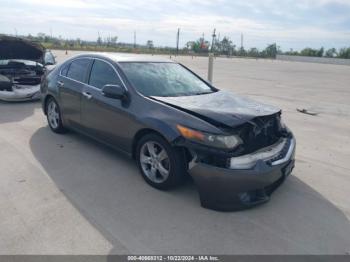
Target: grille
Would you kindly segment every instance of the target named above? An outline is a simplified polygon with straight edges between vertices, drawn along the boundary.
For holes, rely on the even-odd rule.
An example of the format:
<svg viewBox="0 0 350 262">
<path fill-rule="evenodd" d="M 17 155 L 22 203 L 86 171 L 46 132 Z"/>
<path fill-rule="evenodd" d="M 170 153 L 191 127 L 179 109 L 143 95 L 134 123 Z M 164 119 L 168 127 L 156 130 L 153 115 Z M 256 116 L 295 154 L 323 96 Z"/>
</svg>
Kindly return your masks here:
<svg viewBox="0 0 350 262">
<path fill-rule="evenodd" d="M 276 115 L 268 116 L 258 117 L 242 125 L 238 132 L 239 132 L 239 135 L 243 141 L 241 154 L 248 154 L 256 151 L 260 149 L 271 145 L 277 142 L 280 137 L 282 136 L 280 130 L 280 118 L 278 114 L 274 114 Z"/>
</svg>

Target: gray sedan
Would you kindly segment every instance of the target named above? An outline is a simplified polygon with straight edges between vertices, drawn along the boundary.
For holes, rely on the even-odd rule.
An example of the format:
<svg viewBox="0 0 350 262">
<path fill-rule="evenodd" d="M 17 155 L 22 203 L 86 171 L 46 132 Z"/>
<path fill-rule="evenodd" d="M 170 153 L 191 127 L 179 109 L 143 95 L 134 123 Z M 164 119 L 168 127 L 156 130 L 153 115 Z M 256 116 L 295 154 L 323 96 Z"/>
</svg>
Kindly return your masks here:
<svg viewBox="0 0 350 262">
<path fill-rule="evenodd" d="M 292 133 L 281 120 L 281 110 L 272 106 L 259 103 L 226 91 L 219 90 L 184 66 L 173 61 L 140 56 L 109 54 L 83 54 L 70 59 L 57 67 L 44 78 L 41 87 L 43 111 L 46 115 L 50 129 L 57 133 L 64 133 L 67 129 L 74 130 L 124 152 L 136 160 L 144 180 L 154 188 L 166 190 L 181 184 L 189 173 L 192 177 L 198 189 L 202 206 L 208 208 L 225 211 L 244 209 L 268 201 L 272 193 L 285 179 L 291 173 L 294 166 L 295 140 Z"/>
</svg>

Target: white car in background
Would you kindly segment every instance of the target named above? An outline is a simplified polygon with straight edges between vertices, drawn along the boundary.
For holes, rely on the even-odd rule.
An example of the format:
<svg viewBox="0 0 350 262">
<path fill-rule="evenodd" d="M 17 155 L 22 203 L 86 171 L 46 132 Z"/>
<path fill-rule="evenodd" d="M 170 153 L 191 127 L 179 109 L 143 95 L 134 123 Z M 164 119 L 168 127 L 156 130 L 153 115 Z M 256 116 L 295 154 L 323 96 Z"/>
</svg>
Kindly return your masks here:
<svg viewBox="0 0 350 262">
<path fill-rule="evenodd" d="M 7 101 L 24 101 L 40 99 L 40 86 L 42 78 L 46 72 L 51 70 L 56 63 L 55 58 L 49 50 L 47 50 L 40 44 L 20 38 L 8 36 L 0 35 L 0 100 Z"/>
</svg>

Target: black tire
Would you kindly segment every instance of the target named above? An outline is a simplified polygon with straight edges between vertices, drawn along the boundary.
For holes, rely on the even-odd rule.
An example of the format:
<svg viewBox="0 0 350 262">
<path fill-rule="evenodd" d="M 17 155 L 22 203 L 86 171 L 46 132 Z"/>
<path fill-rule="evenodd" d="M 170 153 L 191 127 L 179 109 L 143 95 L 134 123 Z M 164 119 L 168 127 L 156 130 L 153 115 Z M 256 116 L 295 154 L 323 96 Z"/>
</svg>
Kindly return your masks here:
<svg viewBox="0 0 350 262">
<path fill-rule="evenodd" d="M 185 159 L 185 155 L 183 149 L 179 148 L 175 148 L 170 145 L 166 140 L 159 135 L 154 133 L 150 133 L 142 137 L 138 142 L 136 149 L 136 158 L 137 164 L 144 180 L 150 185 L 155 188 L 162 190 L 170 189 L 178 186 L 184 182 L 187 172 L 187 167 Z M 152 164 L 147 164 L 141 163 L 141 154 L 145 153 L 140 151 L 145 149 L 149 143 L 156 143 L 156 149 L 159 145 L 166 151 L 168 158 L 169 166 L 168 177 L 164 181 L 160 181 L 156 182 L 151 180 L 144 170 L 145 165 L 149 165 L 150 169 Z M 167 163 L 162 162 L 162 166 L 166 164 Z M 157 174 L 160 175 L 160 171 L 157 171 Z"/>
<path fill-rule="evenodd" d="M 11 80 L 7 77 L 3 75 L 0 75 L 0 91 L 12 91 L 12 84 Z"/>
<path fill-rule="evenodd" d="M 62 121 L 60 108 L 56 100 L 52 97 L 49 97 L 47 101 L 45 107 L 47 108 L 45 108 L 48 124 L 50 128 L 53 132 L 61 134 L 66 132 L 67 131 L 66 128 L 64 128 Z M 50 118 L 50 106 L 51 106 L 54 105 L 56 109 L 57 110 L 55 110 L 58 117 L 57 121 L 57 125 L 54 124 Z"/>
</svg>

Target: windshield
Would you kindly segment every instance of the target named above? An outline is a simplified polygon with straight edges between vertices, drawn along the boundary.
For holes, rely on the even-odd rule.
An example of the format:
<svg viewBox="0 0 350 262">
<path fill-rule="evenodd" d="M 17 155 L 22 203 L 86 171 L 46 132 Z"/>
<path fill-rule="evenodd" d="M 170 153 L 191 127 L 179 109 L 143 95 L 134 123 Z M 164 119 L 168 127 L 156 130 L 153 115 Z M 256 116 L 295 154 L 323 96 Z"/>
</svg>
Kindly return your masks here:
<svg viewBox="0 0 350 262">
<path fill-rule="evenodd" d="M 204 94 L 215 92 L 213 89 L 204 82 L 188 70 L 179 64 L 173 63 L 137 62 L 121 62 L 120 66 L 130 82 L 137 90 L 137 91 L 146 96 L 186 96 Z"/>
</svg>

